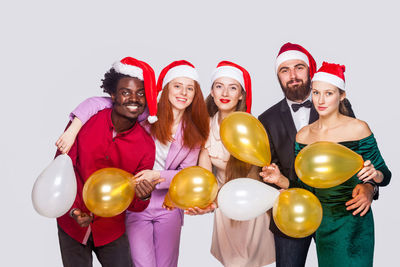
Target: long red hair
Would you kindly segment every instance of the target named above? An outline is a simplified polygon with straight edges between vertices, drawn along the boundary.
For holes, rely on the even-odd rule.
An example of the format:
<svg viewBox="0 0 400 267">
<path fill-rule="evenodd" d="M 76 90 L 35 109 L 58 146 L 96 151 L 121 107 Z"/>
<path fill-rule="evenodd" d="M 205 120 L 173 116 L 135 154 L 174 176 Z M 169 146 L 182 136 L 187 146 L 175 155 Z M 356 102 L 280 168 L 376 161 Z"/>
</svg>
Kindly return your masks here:
<svg viewBox="0 0 400 267">
<path fill-rule="evenodd" d="M 191 149 L 197 147 L 203 147 L 209 135 L 209 118 L 206 106 L 200 86 L 195 80 L 195 94 L 192 103 L 186 108 L 182 117 L 183 145 Z M 158 103 L 158 114 L 157 112 L 158 121 L 150 125 L 150 134 L 163 144 L 173 140 L 171 128 L 172 128 L 174 118 L 173 117 L 172 107 L 168 97 L 170 82 L 163 87 L 160 99 Z"/>
</svg>

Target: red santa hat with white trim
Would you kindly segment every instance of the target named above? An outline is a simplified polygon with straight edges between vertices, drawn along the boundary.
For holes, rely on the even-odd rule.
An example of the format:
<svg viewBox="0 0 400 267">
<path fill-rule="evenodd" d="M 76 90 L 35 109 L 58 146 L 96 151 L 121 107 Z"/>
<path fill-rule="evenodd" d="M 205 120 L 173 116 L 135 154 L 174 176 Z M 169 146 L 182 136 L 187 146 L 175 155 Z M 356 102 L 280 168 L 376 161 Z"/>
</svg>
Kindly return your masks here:
<svg viewBox="0 0 400 267">
<path fill-rule="evenodd" d="M 344 74 L 345 70 L 345 66 L 343 65 L 336 64 L 332 63 L 324 62 L 320 68 L 315 74 L 312 80 L 313 81 L 321 81 L 329 83 L 339 88 L 340 89 L 345 90 L 345 78 Z"/>
<path fill-rule="evenodd" d="M 276 72 L 280 71 L 279 70 L 279 66 L 284 62 L 288 60 L 291 60 L 296 59 L 301 60 L 305 62 L 309 68 L 310 78 L 314 78 L 313 77 L 316 70 L 316 63 L 313 57 L 312 56 L 306 49 L 299 45 L 288 42 L 288 43 L 284 44 L 281 48 L 276 59 L 276 65 L 275 63 Z"/>
<path fill-rule="evenodd" d="M 251 113 L 252 97 L 251 84 L 251 80 L 250 75 L 247 70 L 240 66 L 234 63 L 227 61 L 221 61 L 217 66 L 217 68 L 213 71 L 211 79 L 212 85 L 215 81 L 215 80 L 221 77 L 228 77 L 233 79 L 239 82 L 239 83 L 246 92 L 246 108 L 247 106 L 246 112 Z"/>
<path fill-rule="evenodd" d="M 148 118 L 149 123 L 153 123 L 157 120 L 156 113 L 156 104 L 154 105 L 157 101 L 157 95 L 154 70 L 146 62 L 138 60 L 134 58 L 130 57 L 126 57 L 119 61 L 115 62 L 113 65 L 113 69 L 117 72 L 143 81 L 144 84 L 147 106 L 148 107 L 150 116 Z"/>
</svg>

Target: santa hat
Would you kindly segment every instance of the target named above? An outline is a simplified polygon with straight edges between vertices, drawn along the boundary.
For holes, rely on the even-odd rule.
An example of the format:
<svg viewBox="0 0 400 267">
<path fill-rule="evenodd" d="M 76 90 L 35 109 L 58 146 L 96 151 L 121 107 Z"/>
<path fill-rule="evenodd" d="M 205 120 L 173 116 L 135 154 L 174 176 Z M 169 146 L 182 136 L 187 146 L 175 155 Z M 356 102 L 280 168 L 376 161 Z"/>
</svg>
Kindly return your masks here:
<svg viewBox="0 0 400 267">
<path fill-rule="evenodd" d="M 313 81 L 321 81 L 329 83 L 343 90 L 345 90 L 345 78 L 344 74 L 345 70 L 345 66 L 337 64 L 324 62 L 320 68 L 315 74 L 312 80 Z"/>
<path fill-rule="evenodd" d="M 194 80 L 199 83 L 199 77 L 197 72 L 194 66 L 190 62 L 183 60 L 178 60 L 180 61 L 175 61 L 166 66 L 161 72 L 158 78 L 157 83 L 156 89 L 157 91 L 157 95 L 164 87 L 164 86 L 174 79 L 180 77 L 186 77 Z M 157 111 L 157 100 L 155 100 L 155 115 Z"/>
<path fill-rule="evenodd" d="M 117 72 L 143 81 L 144 83 L 145 91 L 147 106 L 148 107 L 150 116 L 147 118 L 150 123 L 154 123 L 157 119 L 156 114 L 156 109 L 157 95 L 154 70 L 146 63 L 131 57 L 126 57 L 120 61 L 115 62 L 113 65 L 113 69 Z"/>
<path fill-rule="evenodd" d="M 246 92 L 246 104 L 247 108 L 246 112 L 251 113 L 252 96 L 251 87 L 251 79 L 249 74 L 246 69 L 234 63 L 227 61 L 223 61 L 218 64 L 216 69 L 212 73 L 211 81 L 213 84 L 217 78 L 224 77 L 228 77 L 233 79 L 239 82 L 242 87 Z"/>
<path fill-rule="evenodd" d="M 199 77 L 197 72 L 194 66 L 190 62 L 183 60 L 178 60 L 180 61 L 175 61 L 166 66 L 161 72 L 158 78 L 157 85 L 157 92 L 160 92 L 164 87 L 167 84 L 174 79 L 180 77 L 186 77 L 194 80 L 198 82 L 199 82 Z"/>
<path fill-rule="evenodd" d="M 313 76 L 316 70 L 316 63 L 314 59 L 311 55 L 306 49 L 299 45 L 298 44 L 286 43 L 281 48 L 278 54 L 276 61 L 276 71 L 277 73 L 279 69 L 278 69 L 281 64 L 286 61 L 296 59 L 301 60 L 305 62 L 309 68 L 310 77 L 313 78 Z"/>
</svg>

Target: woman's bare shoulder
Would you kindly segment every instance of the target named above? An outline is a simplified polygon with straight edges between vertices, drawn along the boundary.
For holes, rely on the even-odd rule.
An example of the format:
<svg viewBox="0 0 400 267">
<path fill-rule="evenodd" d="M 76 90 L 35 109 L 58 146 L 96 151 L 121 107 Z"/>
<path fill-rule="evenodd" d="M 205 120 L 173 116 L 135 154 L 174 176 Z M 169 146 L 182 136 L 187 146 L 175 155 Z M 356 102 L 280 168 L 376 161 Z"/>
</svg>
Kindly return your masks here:
<svg viewBox="0 0 400 267">
<path fill-rule="evenodd" d="M 348 139 L 355 140 L 359 140 L 369 136 L 372 134 L 368 124 L 364 121 L 357 119 L 353 118 L 349 118 L 346 127 L 347 132 L 351 137 Z"/>
<path fill-rule="evenodd" d="M 299 131 L 296 135 L 296 142 L 304 144 L 308 143 L 306 142 L 310 132 L 310 128 L 311 128 L 313 124 L 311 124 L 306 126 L 305 126 L 299 130 Z"/>
</svg>

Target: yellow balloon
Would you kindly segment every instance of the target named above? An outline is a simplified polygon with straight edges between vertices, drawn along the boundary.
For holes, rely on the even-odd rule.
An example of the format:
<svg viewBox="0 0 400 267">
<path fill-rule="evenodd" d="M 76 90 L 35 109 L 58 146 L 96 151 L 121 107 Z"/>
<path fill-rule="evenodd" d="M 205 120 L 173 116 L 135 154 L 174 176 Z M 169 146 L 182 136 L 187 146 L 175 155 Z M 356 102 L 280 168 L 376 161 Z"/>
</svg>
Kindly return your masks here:
<svg viewBox="0 0 400 267">
<path fill-rule="evenodd" d="M 263 126 L 255 117 L 248 113 L 242 112 L 233 112 L 223 120 L 220 126 L 220 134 L 222 142 L 231 155 L 240 160 L 254 165 L 262 167 L 270 164 L 271 158 L 268 136 Z"/>
<path fill-rule="evenodd" d="M 98 216 L 105 217 L 110 217 L 118 215 L 127 209 L 131 203 L 134 197 L 134 190 L 133 175 L 123 170 L 116 168 L 103 168 L 93 173 L 85 183 L 83 190 L 83 199 L 86 206 L 91 212 Z"/>
<path fill-rule="evenodd" d="M 299 238 L 309 236 L 317 230 L 322 220 L 322 208 L 320 202 L 316 196 L 307 190 L 298 188 L 291 188 L 280 193 L 279 197 L 276 200 L 273 207 L 273 219 L 278 228 L 285 234 L 292 237 Z"/>
<path fill-rule="evenodd" d="M 172 207 L 176 207 L 175 206 L 171 199 L 169 195 L 169 192 L 167 192 L 167 194 L 165 196 L 163 204 L 164 205 L 167 207 L 174 208 Z"/>
<path fill-rule="evenodd" d="M 210 171 L 198 166 L 194 166 L 183 169 L 176 174 L 171 182 L 169 189 L 169 194 L 170 200 L 174 203 L 176 207 L 183 209 L 193 208 L 194 207 L 205 208 L 215 200 L 218 190 L 218 186 L 216 178 Z"/>
<path fill-rule="evenodd" d="M 322 141 L 320 142 L 316 142 L 307 146 L 298 153 L 295 162 L 295 170 L 299 178 L 307 185 L 317 188 L 328 188 L 336 186 L 346 181 L 360 170 L 363 166 L 363 160 L 361 156 L 344 146 L 333 142 Z"/>
</svg>

